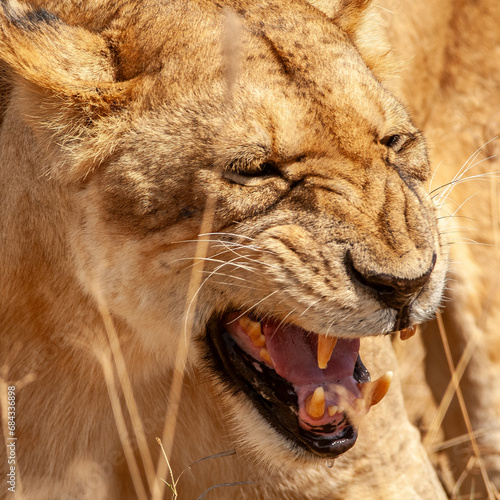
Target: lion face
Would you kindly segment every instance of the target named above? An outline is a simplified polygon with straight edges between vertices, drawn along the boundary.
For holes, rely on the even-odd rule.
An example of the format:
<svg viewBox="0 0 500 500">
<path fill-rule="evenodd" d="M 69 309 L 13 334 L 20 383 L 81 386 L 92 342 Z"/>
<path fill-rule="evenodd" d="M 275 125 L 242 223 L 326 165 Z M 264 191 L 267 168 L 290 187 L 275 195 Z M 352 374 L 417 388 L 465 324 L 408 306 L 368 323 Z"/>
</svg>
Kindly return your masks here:
<svg viewBox="0 0 500 500">
<path fill-rule="evenodd" d="M 262 452 L 282 445 L 295 456 L 335 457 L 355 444 L 357 422 L 388 388 L 387 377 L 373 385 L 358 353 L 360 337 L 404 330 L 431 317 L 441 298 L 445 264 L 433 208 L 423 186 L 429 171 L 424 141 L 400 103 L 374 78 L 344 34 L 333 25 L 323 27 L 331 38 L 314 49 L 318 60 L 303 62 L 302 53 L 312 53 L 292 27 L 289 39 L 283 40 L 270 28 L 268 33 L 255 35 L 251 18 L 242 21 L 237 79 L 229 90 L 220 42 L 204 49 L 204 60 L 216 61 L 199 69 L 194 88 L 179 91 L 170 98 L 162 98 L 177 79 L 185 80 L 181 67 L 171 68 L 151 85 L 158 104 L 152 109 L 134 110 L 131 126 L 123 133 L 108 164 L 89 177 L 78 196 L 80 219 L 74 234 L 75 253 L 81 256 L 82 276 L 97 279 L 112 310 L 135 330 L 146 346 L 172 364 L 176 342 L 190 336 L 200 341 L 193 345 L 192 361 L 196 366 L 208 359 L 209 375 L 228 389 L 226 404 L 242 435 L 259 425 L 265 438 Z M 186 296 L 196 305 L 193 332 L 185 332 Z M 189 289 L 195 266 L 203 261 L 203 274 L 194 298 Z M 196 239 L 204 231 L 207 253 L 197 256 Z M 212 218 L 209 229 L 203 229 L 203 217 Z"/>
<path fill-rule="evenodd" d="M 217 8 L 188 14 L 180 21 L 165 14 L 163 32 L 168 33 L 174 20 L 182 39 L 171 47 L 163 38 L 157 67 L 137 73 L 149 60 L 145 42 L 132 50 L 125 42 L 117 44 L 115 59 L 123 65 L 116 73 L 129 82 L 120 108 L 94 120 L 76 146 L 81 165 L 99 148 L 99 165 L 82 178 L 67 180 L 73 205 L 68 232 L 80 282 L 92 296 L 97 284 L 112 313 L 131 329 L 144 348 L 164 363 L 173 367 L 177 342 L 192 341 L 191 363 L 227 389 L 223 397 L 229 418 L 243 437 L 256 429 L 263 440 L 255 445 L 261 456 L 277 461 L 276 448 L 294 458 L 335 457 L 355 444 L 358 421 L 387 392 L 389 376 L 372 383 L 359 355 L 360 338 L 404 330 L 431 317 L 441 299 L 446 261 L 431 202 L 423 186 L 430 173 L 424 141 L 403 107 L 369 71 L 350 39 L 338 26 L 311 10 L 300 7 L 292 19 L 284 20 L 269 6 L 264 27 L 257 12 L 241 13 L 237 31 L 238 52 L 228 56 L 224 44 L 225 16 Z M 186 312 L 195 314 L 192 331 L 185 331 Z M 104 137 L 113 147 L 100 147 L 95 138 Z M 187 56 L 195 61 L 187 68 L 182 62 Z M 199 234 L 207 247 L 200 252 Z"/>
</svg>

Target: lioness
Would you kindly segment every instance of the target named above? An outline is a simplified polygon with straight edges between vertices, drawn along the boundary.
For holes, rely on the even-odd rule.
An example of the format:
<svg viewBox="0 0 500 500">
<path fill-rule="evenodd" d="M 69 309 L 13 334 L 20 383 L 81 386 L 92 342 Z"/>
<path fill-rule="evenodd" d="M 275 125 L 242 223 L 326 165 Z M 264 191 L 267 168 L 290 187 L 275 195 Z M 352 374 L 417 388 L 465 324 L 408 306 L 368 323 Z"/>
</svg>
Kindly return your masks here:
<svg viewBox="0 0 500 500">
<path fill-rule="evenodd" d="M 405 0 L 389 20 L 381 6 L 366 1 L 258 1 L 148 0 L 30 1 L 1 3 L 1 246 L 2 420 L 8 461 L 2 464 L 3 492 L 29 499 L 77 498 L 108 499 L 180 497 L 294 499 L 357 498 L 446 498 L 417 433 L 406 417 L 394 352 L 387 334 L 398 332 L 409 338 L 416 325 L 434 317 L 444 292 L 449 238 L 428 185 L 431 171 L 421 126 L 437 133 L 454 135 L 440 122 L 446 100 L 441 98 L 442 76 L 456 66 L 428 66 L 437 71 L 418 77 L 421 39 L 410 38 L 422 28 L 404 17 L 420 8 Z M 446 20 L 468 9 L 479 13 L 481 1 L 470 7 L 451 1 L 420 3 Z M 423 30 L 446 60 L 449 42 Z M 405 43 L 396 55 L 387 52 L 389 42 Z M 454 174 L 441 170 L 439 183 L 449 182 Z M 400 99 L 415 111 L 414 122 Z M 458 152 L 448 166 L 457 171 Z M 154 437 L 163 437 L 164 455 Z M 389 78 L 395 71 L 404 76 L 400 81 Z M 498 12 L 494 0 L 482 2 Z M 434 155 L 450 153 L 443 145 Z"/>
</svg>

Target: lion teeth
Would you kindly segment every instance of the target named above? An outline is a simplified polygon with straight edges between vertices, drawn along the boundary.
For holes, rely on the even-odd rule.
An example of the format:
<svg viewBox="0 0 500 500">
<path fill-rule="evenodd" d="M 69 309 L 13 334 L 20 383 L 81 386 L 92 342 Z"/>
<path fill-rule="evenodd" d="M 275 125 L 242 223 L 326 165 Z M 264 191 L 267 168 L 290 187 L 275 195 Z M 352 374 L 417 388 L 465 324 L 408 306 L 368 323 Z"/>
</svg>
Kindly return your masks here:
<svg viewBox="0 0 500 500">
<path fill-rule="evenodd" d="M 317 355 L 318 367 L 321 369 L 326 369 L 327 365 L 331 358 L 332 354 L 337 342 L 338 338 L 336 337 L 322 335 L 318 335 L 318 342 Z"/>
<path fill-rule="evenodd" d="M 400 339 L 404 341 L 414 336 L 417 330 L 417 326 L 416 325 L 410 328 L 406 328 L 400 331 Z"/>
<path fill-rule="evenodd" d="M 266 344 L 265 336 L 262 334 L 262 330 L 260 322 L 257 322 L 250 319 L 248 315 L 245 315 L 240 318 L 238 322 L 241 327 L 250 338 L 254 346 L 259 347 L 264 347 Z"/>
<path fill-rule="evenodd" d="M 362 396 L 365 401 L 368 408 L 380 402 L 384 397 L 387 393 L 390 387 L 393 376 L 393 371 L 388 371 L 378 379 L 374 381 L 362 384 L 361 387 Z"/>
<path fill-rule="evenodd" d="M 267 349 L 263 348 L 262 348 L 259 353 L 261 358 L 262 359 L 272 366 L 274 367 L 274 365 L 269 353 Z"/>
<path fill-rule="evenodd" d="M 319 385 L 315 390 L 311 397 L 307 400 L 305 409 L 310 417 L 316 420 L 322 418 L 325 412 L 325 395 L 323 387 Z"/>
<path fill-rule="evenodd" d="M 328 406 L 327 411 L 329 416 L 332 417 L 338 413 L 338 407 L 333 405 L 332 406 Z"/>
</svg>

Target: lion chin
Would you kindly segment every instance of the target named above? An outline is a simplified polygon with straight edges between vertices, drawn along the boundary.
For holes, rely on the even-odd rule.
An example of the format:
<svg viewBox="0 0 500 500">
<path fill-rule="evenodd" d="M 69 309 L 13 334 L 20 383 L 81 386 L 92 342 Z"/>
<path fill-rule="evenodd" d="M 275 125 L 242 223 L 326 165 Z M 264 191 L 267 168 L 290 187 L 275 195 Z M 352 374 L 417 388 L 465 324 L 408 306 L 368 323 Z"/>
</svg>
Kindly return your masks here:
<svg viewBox="0 0 500 500">
<path fill-rule="evenodd" d="M 434 318 L 440 305 L 446 291 L 450 254 L 442 198 L 429 192 L 431 166 L 422 127 L 440 123 L 428 101 L 440 93 L 426 80 L 417 94 L 407 84 L 419 80 L 410 72 L 396 84 L 391 76 L 399 56 L 409 69 L 420 46 L 406 37 L 405 11 L 386 19 L 392 2 L 291 0 L 286 2 L 238 0 L 107 1 L 7 0 L 0 3 L 0 332 L 0 383 L 3 426 L 9 461 L 0 469 L 21 499 L 148 499 L 183 498 L 339 499 L 443 499 L 445 494 L 418 433 L 409 420 L 392 338 L 410 339 L 419 325 Z M 465 309 L 453 305 L 457 346 L 464 345 L 472 309 L 481 307 L 471 299 Z M 458 280 L 487 278 L 484 265 L 470 273 L 453 268 Z M 472 413 L 474 425 L 491 425 L 479 401 Z M 402 56 L 389 50 L 388 41 L 400 39 Z M 472 393 L 482 387 L 465 371 Z M 437 78 L 444 96 L 450 76 Z M 483 353 L 482 362 L 496 369 L 493 357 Z M 458 186 L 459 204 L 470 196 Z M 440 7 L 424 2 L 441 20 Z M 481 222 L 491 234 L 491 216 Z M 439 334 L 422 340 L 432 346 Z M 416 1 L 399 3 L 417 10 Z M 447 128 L 439 127 L 434 144 Z"/>
</svg>

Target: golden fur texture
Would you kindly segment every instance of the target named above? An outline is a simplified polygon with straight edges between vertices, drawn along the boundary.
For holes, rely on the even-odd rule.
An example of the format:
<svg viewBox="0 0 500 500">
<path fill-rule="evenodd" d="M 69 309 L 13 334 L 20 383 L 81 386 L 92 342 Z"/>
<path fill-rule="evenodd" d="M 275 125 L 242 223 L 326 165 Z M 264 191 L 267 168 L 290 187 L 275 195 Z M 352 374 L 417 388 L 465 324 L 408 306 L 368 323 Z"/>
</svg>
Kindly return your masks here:
<svg viewBox="0 0 500 500">
<path fill-rule="evenodd" d="M 460 488 L 448 486 L 450 495 L 469 495 L 472 490 L 478 498 L 493 498 L 499 488 L 500 454 L 499 437 L 500 393 L 489 383 L 500 375 L 498 322 L 500 310 L 500 249 L 498 161 L 500 123 L 499 104 L 500 65 L 497 58 L 500 34 L 494 21 L 500 14 L 500 7 L 496 2 L 482 1 L 474 4 L 466 2 L 439 2 L 437 14 L 426 17 L 429 7 L 423 2 L 399 6 L 393 1 L 385 5 L 401 22 L 392 24 L 391 39 L 395 48 L 395 58 L 403 62 L 404 68 L 392 87 L 409 105 L 416 123 L 425 133 L 435 174 L 430 189 L 437 204 L 441 206 L 445 233 L 449 241 L 451 253 L 448 286 L 443 312 L 443 325 L 447 334 L 454 365 L 465 367 L 461 383 L 464 400 L 472 428 L 477 435 L 478 453 L 474 452 L 468 433 L 463 412 L 455 396 L 445 416 L 443 427 L 455 478 L 465 481 Z M 441 402 L 450 383 L 450 370 L 443 368 L 447 363 L 437 322 L 432 322 L 423 328 L 423 338 L 427 354 L 426 367 L 427 379 L 437 402 Z M 412 29 L 406 29 L 412 20 L 425 17 L 429 22 L 412 24 Z"/>
<path fill-rule="evenodd" d="M 215 489 L 205 498 L 323 499 L 328 498 L 440 499 L 446 497 L 415 428 L 408 420 L 394 351 L 389 339 L 377 337 L 432 318 L 443 296 L 450 240 L 453 244 L 449 303 L 443 315 L 456 363 L 470 338 L 477 347 L 464 377 L 465 397 L 473 426 L 492 447 L 482 450 L 486 470 L 498 486 L 500 440 L 497 422 L 500 391 L 492 391 L 490 381 L 499 370 L 498 315 L 498 191 L 494 182 L 458 184 L 449 198 L 459 206 L 482 187 L 483 191 L 459 210 L 474 217 L 474 240 L 490 246 L 468 246 L 452 230 L 463 232 L 461 219 L 441 217 L 454 211 L 440 197 L 446 187 L 429 195 L 431 171 L 422 131 L 426 132 L 433 166 L 440 165 L 431 186 L 445 186 L 476 151 L 487 143 L 470 161 L 472 175 L 493 170 L 498 107 L 495 13 L 500 14 L 494 0 L 478 2 L 306 1 L 275 2 L 180 0 L 170 1 L 2 1 L 0 27 L 1 88 L 0 269 L 1 387 L 16 386 L 16 485 L 26 499 L 82 498 L 105 499 L 147 498 L 159 488 L 137 439 L 123 443 L 123 429 L 134 435 L 127 387 L 118 387 L 124 368 L 110 346 L 116 333 L 153 462 L 163 461 L 155 436 L 162 436 L 176 375 L 183 344 L 189 348 L 174 442 L 170 462 L 175 476 L 199 459 L 234 447 L 235 455 L 211 458 L 192 467 L 178 482 L 179 499 L 192 499 L 218 483 L 251 483 Z M 227 312 L 249 310 L 321 334 L 361 339 L 361 356 L 374 377 L 395 369 L 395 380 L 386 398 L 361 421 L 358 442 L 332 466 L 301 449 L 270 426 L 245 394 L 232 388 L 213 362 L 206 338 L 207 323 Z M 425 330 L 430 384 L 439 402 L 449 378 L 434 325 Z M 452 405 L 445 428 L 450 438 L 463 434 L 461 413 Z M 388 305 L 382 294 L 396 287 L 400 294 Z M 128 448 L 139 463 L 137 475 L 132 470 Z M 455 465 L 457 478 L 465 468 L 459 459 Z M 117 407 L 126 415 L 121 430 Z M 479 479 L 475 491 L 486 491 Z"/>
</svg>

